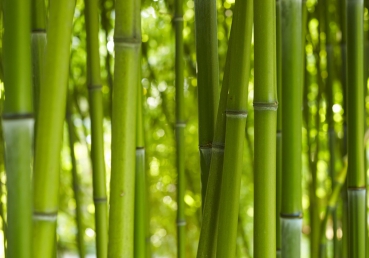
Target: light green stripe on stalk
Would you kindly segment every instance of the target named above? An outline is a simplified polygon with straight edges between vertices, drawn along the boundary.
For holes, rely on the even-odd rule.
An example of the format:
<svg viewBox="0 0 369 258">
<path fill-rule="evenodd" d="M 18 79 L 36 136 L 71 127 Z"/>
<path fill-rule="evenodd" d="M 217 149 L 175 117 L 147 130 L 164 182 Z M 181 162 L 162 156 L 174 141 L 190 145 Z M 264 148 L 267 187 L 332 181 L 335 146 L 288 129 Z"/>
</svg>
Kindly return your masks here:
<svg viewBox="0 0 369 258">
<path fill-rule="evenodd" d="M 184 258 L 186 255 L 185 226 L 186 226 L 185 209 L 184 197 L 185 193 L 185 142 L 184 137 L 185 133 L 184 100 L 184 56 L 183 33 L 183 4 L 182 0 L 177 0 L 175 3 L 175 13 L 174 17 L 175 31 L 175 79 L 176 93 L 175 97 L 176 103 L 176 107 L 175 111 L 176 115 L 176 156 L 177 178 L 177 207 L 178 205 L 177 214 L 177 257 Z M 210 161 L 210 157 L 205 159 Z"/>
<path fill-rule="evenodd" d="M 199 146 L 200 156 L 202 193 L 202 205 L 204 205 L 209 171 L 210 167 L 212 141 L 214 136 L 214 129 L 216 121 L 216 113 L 218 109 L 219 92 L 218 88 L 219 82 L 218 40 L 217 37 L 217 15 L 216 0 L 197 0 L 195 3 L 195 26 L 196 46 L 197 66 L 198 72 L 197 76 L 198 94 L 199 132 Z"/>
<path fill-rule="evenodd" d="M 10 258 L 31 258 L 31 238 L 32 234 L 31 205 L 31 175 L 33 131 L 34 121 L 32 114 L 32 80 L 31 73 L 30 24 L 31 18 L 30 5 L 30 1 L 19 0 L 9 1 L 3 1 L 3 25 L 4 33 L 2 41 L 2 51 L 5 93 L 5 99 L 3 109 L 3 131 L 5 146 L 5 166 L 7 181 L 7 221 L 8 225 L 6 234 L 7 240 L 6 256 Z"/>
<path fill-rule="evenodd" d="M 348 193 L 348 241 L 349 257 L 361 258 L 365 258 L 366 220 L 365 221 L 366 214 L 366 192 L 365 187 L 366 183 L 365 179 L 363 143 L 362 139 L 364 135 L 364 101 L 363 97 L 364 93 L 364 58 L 364 51 L 363 42 L 364 38 L 363 25 L 363 21 L 364 7 L 363 0 L 346 0 L 347 14 L 347 100 L 348 110 L 347 115 L 348 137 L 347 141 L 348 153 L 348 173 L 347 177 Z"/>
<path fill-rule="evenodd" d="M 108 246 L 108 257 L 116 258 L 125 257 L 134 257 L 134 206 L 135 180 L 136 114 L 138 78 L 140 66 L 141 28 L 140 17 L 140 1 L 134 0 L 117 0 L 115 4 L 116 9 L 114 38 L 115 44 L 115 70 L 112 105 L 112 158 L 111 167 L 109 233 Z"/>
<path fill-rule="evenodd" d="M 276 257 L 276 221 L 275 217 L 276 211 L 276 141 L 277 119 L 277 90 L 276 85 L 277 81 L 276 60 L 276 5 L 275 0 L 261 0 L 254 3 L 254 50 L 255 54 L 254 63 L 255 70 L 254 110 L 254 126 L 255 132 L 254 153 L 254 187 L 255 191 L 254 200 L 254 257 L 258 258 L 271 257 Z"/>
<path fill-rule="evenodd" d="M 32 257 L 39 258 L 52 257 L 55 249 L 55 240 L 56 216 L 58 209 L 59 187 L 60 155 L 62 140 L 65 113 L 70 47 L 70 42 L 75 1 L 70 0 L 68 1 L 57 1 L 50 5 L 50 11 L 47 36 L 47 44 L 45 52 L 42 76 L 40 90 L 39 111 L 37 116 L 35 152 L 34 169 L 34 198 L 33 202 L 34 214 L 33 250 Z"/>
<path fill-rule="evenodd" d="M 103 133 L 103 100 L 101 88 L 99 45 L 99 39 L 98 35 L 99 29 L 99 1 L 95 0 L 86 0 L 85 3 L 86 39 L 87 57 L 87 85 L 89 92 L 89 100 L 91 123 L 91 158 L 93 173 L 93 193 L 95 209 L 96 246 L 96 252 L 97 258 L 103 258 L 107 257 L 108 233 L 108 214 L 107 199 L 105 166 Z"/>
<path fill-rule="evenodd" d="M 235 5 L 235 11 L 231 33 L 231 45 L 229 45 L 230 55 L 229 66 L 228 68 L 230 73 L 228 78 L 229 82 L 229 88 L 226 109 L 226 128 L 223 169 L 220 191 L 218 228 L 217 239 L 217 257 L 235 257 L 238 222 L 240 190 L 241 179 L 244 135 L 247 113 L 247 103 L 249 76 L 250 68 L 251 42 L 253 10 L 253 1 L 236 0 Z"/>
</svg>

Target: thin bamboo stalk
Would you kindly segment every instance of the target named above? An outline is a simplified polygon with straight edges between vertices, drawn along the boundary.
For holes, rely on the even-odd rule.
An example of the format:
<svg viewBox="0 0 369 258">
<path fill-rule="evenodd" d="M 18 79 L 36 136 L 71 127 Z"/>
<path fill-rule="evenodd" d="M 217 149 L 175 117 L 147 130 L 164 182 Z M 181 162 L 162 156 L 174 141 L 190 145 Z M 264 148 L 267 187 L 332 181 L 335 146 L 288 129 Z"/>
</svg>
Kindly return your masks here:
<svg viewBox="0 0 369 258">
<path fill-rule="evenodd" d="M 277 120 L 277 95 L 276 38 L 276 21 L 274 18 L 276 14 L 275 0 L 264 0 L 255 2 L 254 10 L 255 14 L 254 52 L 255 50 L 255 75 L 254 116 L 255 140 L 254 144 L 255 154 L 254 205 L 254 257 L 276 257 L 276 222 L 275 218 L 276 210 L 276 142 Z"/>
<path fill-rule="evenodd" d="M 106 182 L 104 154 L 103 127 L 103 100 L 102 98 L 100 70 L 99 43 L 99 39 L 98 35 L 99 31 L 99 0 L 85 0 L 85 7 L 86 33 L 87 61 L 87 85 L 89 93 L 89 100 L 91 123 L 91 158 L 93 173 L 93 194 L 95 209 L 96 248 L 96 254 L 98 258 L 103 258 L 107 257 L 108 234 L 108 215 Z"/>
<path fill-rule="evenodd" d="M 30 1 L 5 1 L 3 6 L 4 22 L 3 52 L 4 72 L 5 98 L 2 121 L 5 146 L 5 167 L 7 179 L 7 221 L 8 225 L 7 230 L 7 257 L 27 258 L 31 256 L 31 238 L 32 234 L 31 205 L 31 173 L 33 130 L 34 121 L 33 117 L 32 96 L 31 62 L 30 39 L 30 22 L 31 16 L 30 7 Z"/>
<path fill-rule="evenodd" d="M 363 0 L 347 0 L 346 4 L 347 10 L 347 98 L 348 110 L 347 115 L 348 137 L 347 141 L 348 145 L 348 208 L 349 226 L 348 224 L 349 257 L 365 258 L 365 254 L 366 224 L 366 186 L 366 180 L 365 180 L 363 144 L 362 138 L 364 134 L 364 101 L 363 96 L 364 92 L 363 75 L 364 64 L 363 55 L 364 55 L 363 42 L 363 17 L 364 11 Z"/>
<path fill-rule="evenodd" d="M 75 130 L 72 118 L 72 110 L 70 98 L 68 98 L 66 118 L 68 133 L 69 146 L 70 150 L 70 155 L 72 166 L 71 170 L 72 174 L 72 181 L 75 201 L 76 203 L 76 215 L 75 219 L 77 227 L 77 234 L 76 238 L 77 242 L 78 250 L 80 258 L 85 258 L 84 233 L 85 231 L 83 223 L 83 218 L 82 201 L 81 197 L 79 181 L 77 169 L 77 163 L 75 154 L 74 147 L 76 140 Z"/>
<path fill-rule="evenodd" d="M 302 220 L 302 202 L 301 175 L 302 164 L 301 162 L 302 140 L 301 130 L 302 126 L 302 116 L 301 112 L 302 104 L 302 67 L 303 63 L 302 54 L 302 38 L 301 34 L 302 28 L 302 21 L 301 17 L 302 11 L 302 4 L 301 0 L 282 0 L 281 4 L 282 20 L 282 82 L 283 86 L 282 93 L 283 104 L 282 111 L 282 126 L 283 130 L 282 147 L 282 197 L 281 216 L 282 238 L 282 257 L 300 257 Z"/>
<path fill-rule="evenodd" d="M 115 44 L 115 75 L 113 88 L 112 111 L 112 153 L 110 199 L 109 234 L 108 245 L 108 257 L 134 257 L 134 197 L 135 175 L 136 121 L 137 90 L 138 80 L 138 75 L 140 64 L 141 29 L 140 16 L 140 1 L 134 0 L 125 1 L 119 0 L 115 2 L 116 9 L 114 38 Z"/>
<path fill-rule="evenodd" d="M 40 89 L 39 104 L 37 119 L 34 168 L 33 201 L 33 217 L 34 225 L 32 258 L 39 258 L 52 257 L 55 249 L 55 239 L 56 221 L 58 209 L 60 157 L 60 152 L 62 143 L 63 127 L 65 115 L 66 100 L 69 60 L 69 54 L 70 40 L 75 2 L 74 0 L 60 2 L 58 1 L 51 3 L 49 11 L 49 22 L 47 36 L 47 43 L 45 51 Z"/>
<path fill-rule="evenodd" d="M 247 103 L 249 76 L 250 67 L 251 47 L 252 22 L 253 18 L 253 1 L 243 1 L 237 0 L 235 3 L 235 10 L 231 32 L 231 39 L 229 47 L 230 54 L 228 66 L 229 74 L 229 87 L 226 108 L 225 112 L 226 122 L 223 170 L 220 189 L 219 212 L 216 251 L 216 257 L 234 257 L 236 249 L 239 207 L 240 184 L 241 180 L 244 137 L 247 113 Z M 205 253 L 203 257 L 214 257 L 211 252 Z"/>
<path fill-rule="evenodd" d="M 216 120 L 216 113 L 218 109 L 218 103 L 219 95 L 218 91 L 219 77 L 218 47 L 217 32 L 217 9 L 215 0 L 197 0 L 195 3 L 195 25 L 197 68 L 198 72 L 197 76 L 198 94 L 199 129 L 199 145 L 201 172 L 201 181 L 202 187 L 201 191 L 202 201 L 202 207 L 204 207 L 206 191 L 212 153 L 212 143 L 214 135 L 214 131 Z"/>
<path fill-rule="evenodd" d="M 185 214 L 185 205 L 184 201 L 185 189 L 185 142 L 184 138 L 185 132 L 185 126 L 186 126 L 184 114 L 184 62 L 183 33 L 183 4 L 182 0 L 177 0 L 175 3 L 175 13 L 174 17 L 175 29 L 175 74 L 176 98 L 175 96 L 176 104 L 176 111 L 175 109 L 176 117 L 176 155 L 177 177 L 177 251 L 177 257 L 184 258 L 186 254 L 185 249 L 186 251 L 185 230 L 186 221 Z"/>
<path fill-rule="evenodd" d="M 144 139 L 143 116 L 143 111 L 142 113 L 143 105 L 143 89 L 141 85 L 141 74 L 139 70 L 139 73 L 137 103 L 136 130 L 136 166 L 135 189 L 135 208 L 134 215 L 135 213 L 134 226 L 135 226 L 134 231 L 134 257 L 138 258 L 142 258 L 146 257 L 146 245 L 147 225 L 146 221 L 147 207 L 146 195 L 147 195 L 146 189 L 145 170 L 145 150 Z"/>
</svg>

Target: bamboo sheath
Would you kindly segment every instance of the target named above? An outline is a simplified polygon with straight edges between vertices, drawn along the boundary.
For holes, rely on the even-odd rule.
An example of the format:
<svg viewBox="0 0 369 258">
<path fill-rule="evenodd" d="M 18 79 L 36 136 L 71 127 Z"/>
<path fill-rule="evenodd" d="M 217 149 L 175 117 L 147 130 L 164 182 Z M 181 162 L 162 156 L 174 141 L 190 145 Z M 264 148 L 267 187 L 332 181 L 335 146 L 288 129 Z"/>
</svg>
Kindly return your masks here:
<svg viewBox="0 0 369 258">
<path fill-rule="evenodd" d="M 217 257 L 234 257 L 236 250 L 239 204 L 240 187 L 242 168 L 242 162 L 244 138 L 244 132 L 247 114 L 247 103 L 251 50 L 251 42 L 253 11 L 253 1 L 243 1 L 237 0 L 235 3 L 235 12 L 231 32 L 229 68 L 229 78 L 229 88 L 225 113 L 226 118 L 225 143 L 224 151 L 223 172 L 220 189 L 219 212 L 216 252 Z M 210 253 L 203 257 L 213 257 Z"/>
<path fill-rule="evenodd" d="M 364 155 L 363 150 L 364 148 L 362 139 L 364 135 L 364 85 L 363 80 L 364 76 L 363 72 L 364 68 L 363 29 L 363 17 L 364 9 L 363 0 L 346 0 L 347 14 L 347 100 L 348 110 L 347 115 L 348 137 L 348 177 L 347 181 L 348 189 L 348 217 L 349 221 L 348 228 L 348 241 L 349 257 L 364 258 L 366 249 L 365 245 L 366 233 L 366 227 L 362 227 L 366 224 L 366 185 L 364 165 Z"/>
<path fill-rule="evenodd" d="M 119 0 L 115 3 L 116 10 L 115 29 L 114 33 L 115 49 L 115 75 L 113 88 L 112 111 L 112 155 L 110 191 L 110 204 L 109 227 L 108 250 L 108 257 L 118 258 L 121 257 L 134 257 L 134 217 L 135 165 L 136 133 L 136 119 L 137 91 L 140 62 L 141 31 L 140 14 L 140 1 L 134 0 L 125 1 Z"/>
<path fill-rule="evenodd" d="M 281 0 L 282 28 L 282 82 L 283 86 L 282 95 L 283 102 L 282 111 L 282 126 L 283 130 L 282 147 L 282 194 L 281 217 L 282 243 L 282 258 L 300 257 L 302 221 L 302 207 L 301 200 L 302 196 L 301 181 L 301 171 L 302 165 L 301 161 L 302 143 L 302 137 L 301 133 L 302 123 L 302 116 L 301 112 L 302 104 L 302 67 L 303 63 L 302 54 L 302 21 L 301 17 L 302 11 L 302 4 L 301 0 Z"/>
<path fill-rule="evenodd" d="M 4 30 L 3 45 L 4 83 L 6 96 L 3 108 L 2 126 L 5 145 L 5 166 L 7 181 L 7 233 L 6 231 L 7 241 L 6 256 L 9 258 L 31 258 L 31 236 L 32 232 L 31 207 L 31 175 L 33 132 L 34 121 L 33 117 L 32 96 L 31 58 L 30 39 L 30 22 L 31 16 L 30 7 L 30 1 L 17 1 L 5 1 L 3 8 Z"/>
<path fill-rule="evenodd" d="M 39 258 L 52 257 L 55 251 L 55 241 L 56 219 L 58 208 L 60 157 L 60 151 L 62 142 L 63 126 L 65 113 L 69 60 L 69 50 L 75 1 L 72 0 L 63 2 L 57 1 L 50 5 L 49 14 L 49 23 L 47 35 L 47 43 L 45 51 L 40 88 L 39 105 L 37 120 L 34 167 L 33 202 L 33 219 L 34 223 L 33 240 L 33 247 L 32 258 Z"/>
<path fill-rule="evenodd" d="M 85 7 L 86 35 L 87 59 L 87 85 L 89 93 L 89 100 L 91 123 L 91 158 L 93 173 L 93 194 L 95 209 L 96 248 L 96 254 L 98 258 L 103 258 L 107 257 L 108 226 L 108 213 L 106 187 L 106 183 L 103 132 L 103 100 L 102 98 L 100 70 L 99 45 L 99 39 L 98 35 L 99 29 L 99 10 L 98 6 L 99 2 L 96 0 L 85 0 Z"/>
<path fill-rule="evenodd" d="M 212 143 L 214 135 L 214 129 L 216 121 L 216 113 L 218 109 L 219 92 L 218 94 L 219 74 L 218 47 L 217 32 L 217 9 L 215 0 L 197 0 L 195 3 L 195 24 L 196 48 L 197 66 L 198 72 L 197 76 L 198 92 L 199 128 L 199 145 L 201 172 L 201 184 L 202 208 L 204 204 L 211 158 L 212 154 Z"/>
<path fill-rule="evenodd" d="M 184 138 L 185 132 L 184 103 L 184 65 L 183 32 L 183 4 L 182 0 L 175 1 L 175 13 L 174 17 L 175 31 L 175 67 L 176 103 L 176 146 L 177 184 L 177 203 L 178 207 L 177 212 L 177 257 L 184 258 L 186 254 L 185 245 L 186 245 L 185 238 L 185 227 L 186 223 L 185 214 L 185 205 L 184 201 L 185 189 L 185 143 Z"/>
</svg>

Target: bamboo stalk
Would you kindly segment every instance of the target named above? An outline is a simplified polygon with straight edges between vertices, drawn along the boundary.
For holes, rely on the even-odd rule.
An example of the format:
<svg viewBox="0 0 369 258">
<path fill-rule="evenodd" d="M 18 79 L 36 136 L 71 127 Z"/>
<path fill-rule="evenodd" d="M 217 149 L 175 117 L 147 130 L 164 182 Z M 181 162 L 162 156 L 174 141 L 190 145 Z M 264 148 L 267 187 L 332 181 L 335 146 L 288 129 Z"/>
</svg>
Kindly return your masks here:
<svg viewBox="0 0 369 258">
<path fill-rule="evenodd" d="M 32 234 L 31 205 L 31 174 L 33 129 L 34 123 L 32 101 L 31 55 L 30 42 L 30 30 L 31 8 L 30 1 L 5 1 L 3 6 L 4 32 L 3 42 L 4 81 L 6 98 L 5 98 L 2 121 L 5 146 L 5 167 L 7 179 L 7 241 L 6 256 L 10 258 L 14 257 L 21 258 L 26 258 L 31 257 L 31 238 Z"/>
<path fill-rule="evenodd" d="M 145 168 L 145 150 L 144 139 L 143 116 L 143 100 L 142 102 L 143 94 L 143 89 L 141 85 L 141 72 L 139 71 L 137 102 L 136 130 L 136 156 L 135 191 L 135 208 L 134 215 L 135 213 L 134 226 L 134 257 L 138 258 L 142 258 L 146 257 L 146 243 L 147 227 L 146 223 L 147 205 L 146 197 L 147 193 L 146 191 Z"/>
<path fill-rule="evenodd" d="M 230 57 L 228 65 L 229 73 L 229 88 L 225 113 L 226 122 L 224 155 L 223 168 L 223 172 L 220 189 L 219 210 L 218 226 L 216 250 L 217 257 L 234 257 L 236 249 L 239 207 L 240 184 L 241 180 L 244 137 L 244 133 L 247 114 L 247 103 L 251 50 L 251 42 L 253 11 L 253 1 L 243 1 L 237 0 L 235 3 L 235 11 L 231 33 Z M 205 257 L 211 256 L 211 253 L 205 253 Z"/>
<path fill-rule="evenodd" d="M 282 0 L 281 4 L 282 20 L 282 82 L 283 86 L 282 93 L 283 104 L 282 111 L 282 126 L 284 134 L 282 140 L 282 169 L 283 173 L 282 178 L 282 197 L 281 216 L 282 238 L 282 257 L 300 257 L 302 220 L 302 207 L 301 170 L 302 166 L 301 162 L 302 140 L 301 130 L 302 126 L 302 116 L 301 112 L 302 102 L 301 94 L 302 88 L 302 39 L 301 35 L 302 27 L 302 21 L 301 17 L 302 11 L 302 4 L 301 0 Z"/>
<path fill-rule="evenodd" d="M 83 223 L 83 217 L 82 202 L 80 190 L 79 181 L 77 170 L 77 165 L 76 158 L 74 150 L 74 146 L 76 141 L 76 138 L 74 126 L 72 118 L 72 110 L 70 98 L 68 98 L 67 103 L 67 108 L 66 119 L 68 131 L 68 136 L 70 151 L 70 155 L 72 166 L 71 170 L 72 174 L 72 181 L 75 201 L 76 203 L 76 215 L 75 219 L 77 227 L 77 233 L 76 240 L 79 254 L 80 258 L 85 258 L 84 233 L 85 231 Z"/>
<path fill-rule="evenodd" d="M 363 0 L 347 0 L 346 4 L 347 10 L 347 98 L 348 110 L 347 115 L 348 137 L 347 141 L 348 145 L 348 211 L 349 223 L 348 227 L 349 253 L 349 257 L 365 258 L 365 254 L 366 224 L 366 189 L 365 187 L 366 183 L 365 178 L 363 144 L 362 138 L 364 134 L 364 101 L 363 96 L 364 92 L 363 77 L 364 62 L 363 57 L 364 53 L 363 46 L 363 15 L 364 11 Z"/>
<path fill-rule="evenodd" d="M 254 48 L 255 54 L 255 93 L 254 98 L 255 126 L 255 140 L 254 144 L 255 154 L 255 172 L 254 187 L 255 191 L 254 200 L 255 205 L 254 212 L 254 257 L 276 257 L 276 221 L 274 217 L 276 213 L 276 141 L 277 119 L 277 90 L 276 85 L 277 81 L 276 60 L 276 22 L 274 18 L 276 14 L 275 0 L 264 0 L 262 1 L 255 1 L 255 22 Z"/>
<path fill-rule="evenodd" d="M 202 207 L 204 207 L 206 191 L 212 153 L 212 143 L 214 135 L 214 129 L 216 121 L 216 113 L 218 109 L 218 103 L 219 95 L 218 91 L 219 77 L 218 47 L 217 32 L 217 9 L 215 0 L 197 0 L 195 3 L 195 29 L 196 43 L 197 71 L 199 126 L 199 145 L 201 172 L 201 185 Z"/>
<path fill-rule="evenodd" d="M 98 35 L 99 31 L 99 2 L 96 0 L 85 0 L 85 7 L 86 33 L 87 59 L 87 85 L 89 93 L 89 100 L 91 123 L 91 158 L 93 173 L 93 194 L 95 209 L 96 248 L 96 254 L 98 258 L 103 258 L 107 257 L 108 233 L 108 212 L 106 186 L 105 163 L 104 159 L 103 122 L 103 100 L 102 98 L 100 70 L 99 43 L 99 39 Z"/>
<path fill-rule="evenodd" d="M 70 40 L 75 2 L 74 0 L 60 2 L 60 1 L 53 2 L 50 6 L 49 22 L 47 36 L 47 42 L 44 59 L 40 89 L 39 108 L 37 118 L 34 169 L 34 184 L 33 217 L 34 225 L 32 258 L 39 258 L 52 257 L 55 247 L 55 237 L 56 221 L 58 209 L 59 185 L 60 153 L 62 141 L 63 125 L 65 114 L 69 60 L 69 54 Z"/>
<path fill-rule="evenodd" d="M 183 4 L 182 0 L 177 0 L 175 3 L 175 13 L 174 17 L 175 29 L 175 75 L 176 97 L 175 96 L 176 104 L 176 111 L 175 109 L 176 117 L 176 156 L 177 178 L 177 251 L 177 257 L 184 258 L 186 254 L 185 227 L 186 223 L 184 198 L 185 192 L 185 147 L 184 132 L 186 124 L 184 114 L 184 67 L 183 60 L 184 62 L 183 35 Z"/>
<path fill-rule="evenodd" d="M 119 0 L 116 3 L 116 13 L 114 37 L 115 45 L 115 75 L 113 88 L 112 111 L 112 153 L 110 199 L 109 234 L 108 245 L 108 257 L 134 257 L 134 207 L 135 163 L 136 114 L 137 96 L 138 74 L 140 63 L 141 29 L 140 16 L 140 1 L 134 0 L 125 1 Z"/>
</svg>

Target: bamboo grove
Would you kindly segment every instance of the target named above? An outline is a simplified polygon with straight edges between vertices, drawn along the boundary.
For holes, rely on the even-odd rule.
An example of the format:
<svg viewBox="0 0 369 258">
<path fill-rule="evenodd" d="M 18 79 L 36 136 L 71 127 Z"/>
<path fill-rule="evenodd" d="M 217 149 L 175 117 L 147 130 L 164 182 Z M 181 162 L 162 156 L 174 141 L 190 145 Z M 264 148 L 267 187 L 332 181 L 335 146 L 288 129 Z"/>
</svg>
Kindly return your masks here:
<svg viewBox="0 0 369 258">
<path fill-rule="evenodd" d="M 369 0 L 70 0 L 62 1 L 0 0 L 0 100 L 1 104 L 0 151 L 0 258 L 95 257 L 99 258 L 194 257 L 200 258 L 257 257 L 369 258 L 368 198 L 369 134 Z"/>
</svg>

